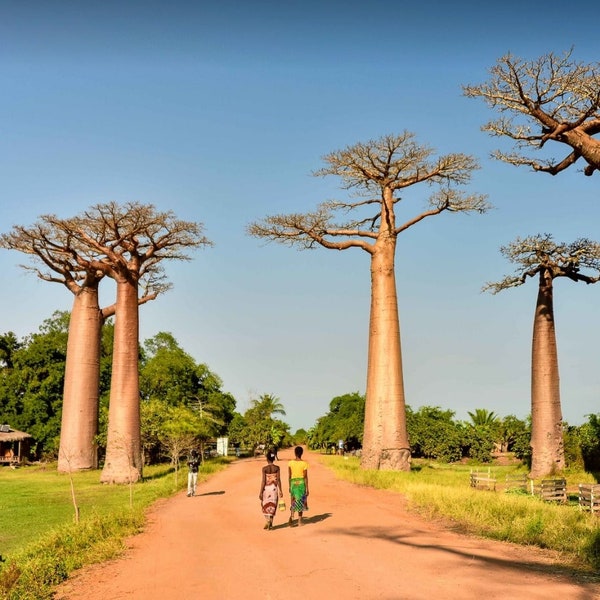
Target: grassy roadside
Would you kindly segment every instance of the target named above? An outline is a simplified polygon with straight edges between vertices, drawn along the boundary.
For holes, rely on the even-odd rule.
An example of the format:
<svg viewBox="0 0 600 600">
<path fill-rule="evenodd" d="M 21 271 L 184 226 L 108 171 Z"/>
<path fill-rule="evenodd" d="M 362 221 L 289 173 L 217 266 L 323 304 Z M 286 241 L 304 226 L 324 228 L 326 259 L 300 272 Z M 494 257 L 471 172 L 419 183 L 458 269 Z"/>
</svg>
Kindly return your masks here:
<svg viewBox="0 0 600 600">
<path fill-rule="evenodd" d="M 415 461 L 411 473 L 371 471 L 360 470 L 358 459 L 351 457 L 320 456 L 321 461 L 340 478 L 358 484 L 401 493 L 408 500 L 410 508 L 430 518 L 440 518 L 450 522 L 456 528 L 464 532 L 484 537 L 526 545 L 532 545 L 558 552 L 568 566 L 576 566 L 580 571 L 583 566 L 591 574 L 600 570 L 600 517 L 581 511 L 575 501 L 570 501 L 568 505 L 561 505 L 545 502 L 524 492 L 491 492 L 472 489 L 469 484 L 470 466 L 454 465 L 441 465 L 424 461 Z M 577 483 L 593 482 L 589 474 L 575 472 L 567 477 L 569 487 L 576 487 Z M 500 481 L 507 475 L 519 472 L 513 467 L 494 467 L 492 470 Z"/>
<path fill-rule="evenodd" d="M 25 468 L 14 470 L 7 468 L 0 469 L 0 549 L 3 561 L 0 565 L 0 600 L 50 600 L 53 595 L 52 589 L 72 572 L 85 565 L 115 557 L 123 551 L 125 538 L 142 530 L 145 523 L 146 509 L 160 498 L 169 497 L 186 486 L 186 472 L 180 471 L 177 477 L 172 469 L 164 465 L 146 468 L 144 472 L 144 481 L 132 486 L 109 486 L 99 483 L 99 471 L 77 473 L 73 474 L 73 482 L 79 513 L 79 522 L 75 523 L 75 511 L 71 495 L 71 477 L 57 473 L 55 466 Z M 204 481 L 212 474 L 226 467 L 230 460 L 222 458 L 206 461 L 199 473 L 199 481 Z"/>
</svg>

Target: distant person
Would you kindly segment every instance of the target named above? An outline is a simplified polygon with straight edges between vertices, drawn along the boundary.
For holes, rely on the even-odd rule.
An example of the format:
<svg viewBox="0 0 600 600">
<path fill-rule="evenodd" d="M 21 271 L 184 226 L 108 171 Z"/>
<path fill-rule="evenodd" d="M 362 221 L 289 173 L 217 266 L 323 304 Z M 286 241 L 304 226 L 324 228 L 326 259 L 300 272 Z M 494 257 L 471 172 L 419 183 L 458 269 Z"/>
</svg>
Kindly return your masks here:
<svg viewBox="0 0 600 600">
<path fill-rule="evenodd" d="M 188 477 L 187 496 L 190 497 L 195 496 L 197 484 L 198 473 L 200 462 L 200 458 L 197 451 L 193 449 L 190 454 L 188 458 Z"/>
<path fill-rule="evenodd" d="M 344 455 L 344 440 L 340 439 L 338 442 L 338 454 L 342 456 Z"/>
<path fill-rule="evenodd" d="M 307 498 L 309 494 L 308 477 L 308 463 L 302 460 L 303 450 L 302 446 L 297 446 L 294 450 L 295 458 L 288 462 L 289 488 L 291 498 L 290 515 L 288 523 L 291 527 L 293 523 L 294 512 L 298 512 L 298 525 L 303 525 L 303 512 L 308 509 L 307 502 Z"/>
<path fill-rule="evenodd" d="M 277 461 L 279 460 L 278 453 L 278 448 L 275 444 L 273 447 L 272 445 L 271 451 L 274 455 L 275 456 L 275 460 Z"/>
<path fill-rule="evenodd" d="M 270 450 L 266 453 L 267 464 L 262 469 L 262 475 L 259 499 L 261 502 L 262 511 L 266 521 L 264 529 L 270 530 L 273 525 L 273 520 L 277 510 L 279 498 L 283 498 L 281 479 L 280 472 L 280 466 L 274 465 L 275 457 L 275 453 Z"/>
</svg>

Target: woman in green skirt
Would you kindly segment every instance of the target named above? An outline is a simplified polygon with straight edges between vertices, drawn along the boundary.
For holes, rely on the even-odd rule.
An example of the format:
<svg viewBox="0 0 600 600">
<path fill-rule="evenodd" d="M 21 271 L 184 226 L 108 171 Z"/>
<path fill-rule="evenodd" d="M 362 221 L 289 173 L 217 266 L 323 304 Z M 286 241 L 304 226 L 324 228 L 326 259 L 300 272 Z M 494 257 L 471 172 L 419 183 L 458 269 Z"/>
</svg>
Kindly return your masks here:
<svg viewBox="0 0 600 600">
<path fill-rule="evenodd" d="M 307 502 L 307 498 L 309 494 L 308 477 L 308 463 L 302 460 L 303 448 L 298 445 L 294 450 L 295 458 L 288 462 L 289 486 L 289 490 L 291 498 L 290 507 L 290 515 L 288 523 L 292 526 L 295 512 L 298 512 L 298 524 L 302 526 L 303 520 L 303 512 L 308 509 Z"/>
</svg>

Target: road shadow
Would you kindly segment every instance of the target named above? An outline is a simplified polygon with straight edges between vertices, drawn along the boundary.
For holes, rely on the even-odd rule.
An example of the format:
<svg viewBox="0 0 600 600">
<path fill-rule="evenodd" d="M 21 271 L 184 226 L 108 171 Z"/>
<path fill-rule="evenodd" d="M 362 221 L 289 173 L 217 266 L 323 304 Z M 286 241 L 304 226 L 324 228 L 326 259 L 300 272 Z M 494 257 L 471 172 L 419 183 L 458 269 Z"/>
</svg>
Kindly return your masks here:
<svg viewBox="0 0 600 600">
<path fill-rule="evenodd" d="M 208 496 L 222 495 L 225 494 L 225 491 L 223 490 L 219 491 L 207 492 L 194 495 L 197 497 Z"/>
<path fill-rule="evenodd" d="M 332 513 L 325 513 L 317 515 L 313 515 L 309 517 L 304 516 L 302 528 L 306 526 L 306 525 L 313 524 L 324 521 L 332 516 Z M 287 521 L 273 526 L 272 529 L 273 530 L 281 529 L 290 527 Z M 293 528 L 298 528 L 297 517 L 294 520 Z"/>
<path fill-rule="evenodd" d="M 471 560 L 477 560 L 492 567 L 506 567 L 523 571 L 529 570 L 544 573 L 551 577 L 560 575 L 570 579 L 585 589 L 589 586 L 594 586 L 592 594 L 589 598 L 596 597 L 598 590 L 597 586 L 600 582 L 600 575 L 584 567 L 580 568 L 574 565 L 565 565 L 555 562 L 551 564 L 533 559 L 525 560 L 520 556 L 516 556 L 514 560 L 489 556 L 484 553 L 472 548 L 466 551 L 443 544 L 435 544 L 421 543 L 414 541 L 414 531 L 409 535 L 402 532 L 397 528 L 381 527 L 356 527 L 351 530 L 347 529 L 330 529 L 329 533 L 333 535 L 351 536 L 361 538 L 374 538 L 415 549 L 433 549 L 443 553 L 453 554 Z"/>
</svg>

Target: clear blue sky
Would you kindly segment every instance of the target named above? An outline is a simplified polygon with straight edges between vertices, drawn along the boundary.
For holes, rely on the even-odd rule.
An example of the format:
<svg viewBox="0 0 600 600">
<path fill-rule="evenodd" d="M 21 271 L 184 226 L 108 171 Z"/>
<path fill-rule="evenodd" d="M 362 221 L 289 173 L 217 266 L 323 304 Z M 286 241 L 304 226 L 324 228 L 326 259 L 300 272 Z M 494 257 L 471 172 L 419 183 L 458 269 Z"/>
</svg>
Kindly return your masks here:
<svg viewBox="0 0 600 600">
<path fill-rule="evenodd" d="M 43 213 L 71 216 L 98 202 L 135 200 L 173 211 L 181 219 L 201 221 L 215 247 L 195 253 L 193 261 L 166 266 L 175 289 L 141 309 L 141 340 L 168 330 L 186 351 L 217 373 L 243 413 L 251 399 L 267 392 L 280 398 L 292 429 L 311 427 L 335 396 L 365 389 L 370 267 L 365 252 L 298 251 L 247 237 L 246 224 L 269 214 L 307 211 L 325 199 L 345 197 L 335 178 L 313 178 L 324 154 L 354 143 L 408 130 L 441 153 L 460 152 L 476 155 L 482 164 L 469 189 L 487 195 L 496 208 L 485 216 L 442 215 L 421 223 L 401 236 L 398 249 L 397 274 L 407 403 L 415 409 L 427 405 L 451 409 L 459 420 L 478 407 L 523 418 L 529 413 L 531 329 L 537 282 L 494 296 L 479 292 L 483 284 L 513 271 L 498 249 L 516 237 L 549 232 L 560 242 L 585 237 L 600 239 L 600 174 L 587 179 L 576 169 L 553 178 L 490 160 L 489 153 L 498 144 L 479 128 L 495 115 L 480 101 L 463 97 L 461 85 L 486 81 L 488 69 L 507 51 L 528 59 L 574 47 L 574 58 L 588 63 L 600 60 L 595 4 L 588 2 L 475 2 L 329 1 L 108 2 L 3 0 L 0 4 L 0 224 L 3 232 L 15 224 L 30 225 Z M 567 421 L 576 425 L 600 410 L 600 288 L 560 280 L 555 291 L 563 412 Z M 64 287 L 39 281 L 18 267 L 25 256 L 0 250 L 0 331 L 31 334 L 56 310 L 69 310 L 73 298 Z M 414 189 L 405 198 L 419 212 L 425 191 Z M 101 301 L 111 303 L 113 290 L 106 285 Z"/>
</svg>

